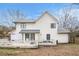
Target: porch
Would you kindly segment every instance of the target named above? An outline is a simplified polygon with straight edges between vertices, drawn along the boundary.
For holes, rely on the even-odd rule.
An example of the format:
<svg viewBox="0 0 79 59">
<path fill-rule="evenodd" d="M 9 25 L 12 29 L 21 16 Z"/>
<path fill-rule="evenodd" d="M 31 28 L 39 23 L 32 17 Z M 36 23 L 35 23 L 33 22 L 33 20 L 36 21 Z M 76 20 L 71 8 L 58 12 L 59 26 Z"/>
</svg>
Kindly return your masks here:
<svg viewBox="0 0 79 59">
<path fill-rule="evenodd" d="M 18 48 L 16 47 L 21 48 L 38 48 L 38 43 L 40 30 L 21 30 L 20 32 L 20 36 L 16 35 L 18 36 L 15 35 L 14 37 L 16 37 L 12 40 L 4 39 L 0 39 L 0 47 L 14 48 Z M 19 37 L 21 38 L 18 38 Z"/>
<path fill-rule="evenodd" d="M 20 32 L 22 35 L 22 44 L 23 42 L 26 46 L 31 47 L 38 47 L 38 41 L 40 37 L 39 34 L 40 34 L 40 30 L 35 30 L 31 29 L 33 30 L 21 30 Z"/>
</svg>

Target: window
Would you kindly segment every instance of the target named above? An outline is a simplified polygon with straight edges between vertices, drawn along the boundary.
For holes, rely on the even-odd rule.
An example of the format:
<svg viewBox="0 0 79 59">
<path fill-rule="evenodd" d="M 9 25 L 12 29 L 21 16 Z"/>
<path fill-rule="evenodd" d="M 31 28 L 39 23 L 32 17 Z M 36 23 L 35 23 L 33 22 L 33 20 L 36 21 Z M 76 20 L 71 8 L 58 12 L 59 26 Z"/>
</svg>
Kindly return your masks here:
<svg viewBox="0 0 79 59">
<path fill-rule="evenodd" d="M 35 40 L 35 34 L 33 33 L 31 33 L 31 40 Z"/>
<path fill-rule="evenodd" d="M 50 40 L 50 34 L 47 34 L 46 37 L 47 40 Z"/>
<path fill-rule="evenodd" d="M 35 40 L 35 33 L 26 33 L 25 36 L 26 39 L 31 40 Z"/>
<path fill-rule="evenodd" d="M 24 29 L 26 28 L 26 24 L 21 24 L 21 28 Z"/>
<path fill-rule="evenodd" d="M 51 28 L 56 28 L 56 23 L 51 23 Z"/>
<path fill-rule="evenodd" d="M 29 38 L 29 33 L 26 33 L 25 36 L 25 38 Z"/>
</svg>

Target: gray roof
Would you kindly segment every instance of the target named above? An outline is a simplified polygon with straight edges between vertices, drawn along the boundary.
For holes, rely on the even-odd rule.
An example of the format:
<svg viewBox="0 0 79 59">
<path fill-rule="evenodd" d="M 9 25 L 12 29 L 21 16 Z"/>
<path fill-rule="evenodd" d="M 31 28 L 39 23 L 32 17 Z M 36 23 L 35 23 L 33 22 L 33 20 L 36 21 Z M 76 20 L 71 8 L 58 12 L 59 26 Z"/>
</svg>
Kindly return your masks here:
<svg viewBox="0 0 79 59">
<path fill-rule="evenodd" d="M 13 22 L 16 23 L 28 23 L 35 22 L 35 20 L 31 20 L 25 19 L 20 19 Z"/>
<path fill-rule="evenodd" d="M 57 21 L 56 17 L 55 17 L 52 15 L 47 11 L 46 11 L 39 17 L 37 17 L 39 18 L 35 20 L 25 19 L 20 19 L 13 22 L 16 23 L 33 23 L 37 21 L 43 16 L 45 15 L 43 14 L 47 14 L 53 18 Z"/>
<path fill-rule="evenodd" d="M 62 28 L 58 28 L 58 33 L 61 34 L 66 34 L 70 33 L 70 31 L 66 29 Z"/>
<path fill-rule="evenodd" d="M 40 33 L 40 30 L 30 29 L 28 30 L 21 30 L 20 33 Z"/>
</svg>

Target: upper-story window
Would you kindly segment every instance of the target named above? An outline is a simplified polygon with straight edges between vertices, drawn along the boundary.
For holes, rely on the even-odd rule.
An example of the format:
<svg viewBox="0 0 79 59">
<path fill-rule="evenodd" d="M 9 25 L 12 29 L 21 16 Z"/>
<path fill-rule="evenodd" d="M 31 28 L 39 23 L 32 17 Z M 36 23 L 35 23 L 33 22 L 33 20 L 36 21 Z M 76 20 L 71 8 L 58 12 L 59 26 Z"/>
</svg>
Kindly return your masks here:
<svg viewBox="0 0 79 59">
<path fill-rule="evenodd" d="M 26 24 L 21 24 L 21 28 L 24 29 L 26 29 Z"/>
<path fill-rule="evenodd" d="M 56 23 L 51 23 L 51 28 L 56 28 Z"/>
</svg>

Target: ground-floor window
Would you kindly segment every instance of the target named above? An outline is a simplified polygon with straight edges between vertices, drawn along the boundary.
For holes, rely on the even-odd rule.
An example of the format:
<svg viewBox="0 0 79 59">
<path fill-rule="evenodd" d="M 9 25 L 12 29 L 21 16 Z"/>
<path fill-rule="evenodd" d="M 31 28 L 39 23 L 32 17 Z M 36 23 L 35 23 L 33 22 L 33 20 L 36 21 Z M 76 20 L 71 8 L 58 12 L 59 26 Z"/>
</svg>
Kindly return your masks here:
<svg viewBox="0 0 79 59">
<path fill-rule="evenodd" d="M 26 33 L 25 36 L 25 38 L 29 38 L 29 33 Z"/>
<path fill-rule="evenodd" d="M 47 40 L 50 40 L 50 34 L 47 34 L 46 37 Z"/>
<path fill-rule="evenodd" d="M 31 33 L 31 40 L 35 40 L 35 33 Z"/>
<path fill-rule="evenodd" d="M 26 39 L 31 40 L 35 40 L 35 33 L 26 33 L 25 36 L 25 41 Z"/>
</svg>

